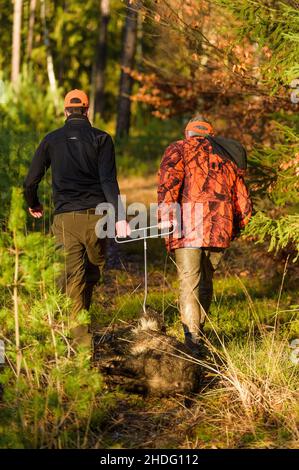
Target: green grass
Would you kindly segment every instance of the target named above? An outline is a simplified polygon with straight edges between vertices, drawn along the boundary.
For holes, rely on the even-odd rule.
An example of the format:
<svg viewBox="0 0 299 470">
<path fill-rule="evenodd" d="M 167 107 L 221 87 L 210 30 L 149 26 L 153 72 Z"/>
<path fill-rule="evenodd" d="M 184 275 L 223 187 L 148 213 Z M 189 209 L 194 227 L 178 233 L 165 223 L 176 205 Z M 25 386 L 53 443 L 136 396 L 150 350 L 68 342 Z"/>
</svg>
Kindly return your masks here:
<svg viewBox="0 0 299 470">
<path fill-rule="evenodd" d="M 242 337 L 250 331 L 271 330 L 277 321 L 283 329 L 293 332 L 294 337 L 298 332 L 298 298 L 297 291 L 288 287 L 287 281 L 281 286 L 281 281 L 279 277 L 261 281 L 262 272 L 256 272 L 254 278 L 251 274 L 244 277 L 235 273 L 230 273 L 229 263 L 225 262 L 215 277 L 214 284 L 214 297 L 209 317 L 206 324 L 206 331 L 212 335 L 218 334 L 229 339 Z M 125 263 L 127 258 L 134 257 L 134 264 L 130 271 L 113 271 L 111 279 L 116 288 L 112 298 L 110 290 L 107 294 L 102 292 L 104 302 L 96 302 L 93 306 L 93 314 L 102 326 L 116 320 L 132 321 L 137 320 L 142 311 L 143 295 L 143 273 L 142 244 L 130 244 L 126 249 L 122 249 L 122 257 Z M 147 305 L 163 315 L 166 324 L 173 334 L 181 336 L 178 303 L 178 284 L 175 267 L 170 258 L 166 259 L 162 241 L 152 241 L 149 246 L 148 255 L 149 265 L 148 269 L 149 289 L 147 300 Z"/>
</svg>

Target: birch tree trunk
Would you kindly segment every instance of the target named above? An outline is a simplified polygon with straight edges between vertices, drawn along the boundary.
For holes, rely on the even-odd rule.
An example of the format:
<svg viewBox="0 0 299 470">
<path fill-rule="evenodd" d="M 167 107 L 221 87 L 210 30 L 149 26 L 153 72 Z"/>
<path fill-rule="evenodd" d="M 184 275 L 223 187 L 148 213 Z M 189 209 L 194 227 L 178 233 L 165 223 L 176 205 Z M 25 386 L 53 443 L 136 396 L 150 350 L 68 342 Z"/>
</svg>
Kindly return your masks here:
<svg viewBox="0 0 299 470">
<path fill-rule="evenodd" d="M 21 37 L 21 33 L 22 11 L 22 7 L 23 3 L 22 0 L 15 0 L 14 3 L 13 26 L 12 49 L 11 73 L 11 81 L 14 86 L 18 84 L 17 83 L 19 78 L 20 68 L 20 59 Z"/>
<path fill-rule="evenodd" d="M 28 30 L 27 43 L 27 47 L 26 54 L 28 59 L 30 60 L 32 52 L 33 42 L 33 37 L 35 20 L 36 6 L 36 0 L 30 0 L 30 8 L 29 19 Z"/>
<path fill-rule="evenodd" d="M 58 100 L 57 86 L 54 68 L 53 58 L 51 52 L 50 46 L 49 35 L 46 20 L 46 4 L 45 0 L 40 0 L 41 11 L 40 9 L 42 24 L 43 24 L 44 42 L 46 50 L 47 64 L 47 70 L 50 89 L 52 93 L 54 101 L 56 112 L 58 112 L 59 105 Z"/>
</svg>

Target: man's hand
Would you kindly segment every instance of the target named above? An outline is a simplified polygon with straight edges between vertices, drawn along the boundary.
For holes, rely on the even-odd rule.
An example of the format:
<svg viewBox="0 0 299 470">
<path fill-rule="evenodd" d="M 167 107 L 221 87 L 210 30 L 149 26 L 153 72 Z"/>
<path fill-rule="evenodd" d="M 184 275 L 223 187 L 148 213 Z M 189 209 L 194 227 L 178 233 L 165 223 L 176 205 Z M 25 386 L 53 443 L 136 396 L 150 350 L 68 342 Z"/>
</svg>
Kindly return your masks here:
<svg viewBox="0 0 299 470">
<path fill-rule="evenodd" d="M 33 208 L 29 208 L 29 212 L 32 217 L 37 218 L 41 218 L 43 215 L 43 206 L 41 203 L 40 205 Z"/>
<path fill-rule="evenodd" d="M 172 221 L 167 220 L 165 221 L 161 221 L 158 225 L 158 229 L 162 231 L 171 231 L 171 232 L 175 230 L 177 226 L 177 222 L 176 220 L 172 220 Z"/>
<path fill-rule="evenodd" d="M 162 221 L 158 224 L 158 228 L 161 230 L 165 229 L 169 229 L 173 227 L 174 223 L 168 220 L 166 221 Z"/>
<path fill-rule="evenodd" d="M 129 236 L 130 236 L 131 232 L 130 226 L 126 220 L 121 220 L 116 223 L 116 234 L 118 238 L 125 238 Z"/>
</svg>

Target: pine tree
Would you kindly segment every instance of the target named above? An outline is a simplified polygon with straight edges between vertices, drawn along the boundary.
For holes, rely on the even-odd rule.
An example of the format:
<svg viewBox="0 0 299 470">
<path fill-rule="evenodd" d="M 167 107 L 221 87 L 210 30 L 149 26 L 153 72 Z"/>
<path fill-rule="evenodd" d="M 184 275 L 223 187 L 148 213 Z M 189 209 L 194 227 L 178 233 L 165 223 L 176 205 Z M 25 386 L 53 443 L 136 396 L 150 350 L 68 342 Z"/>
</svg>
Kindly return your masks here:
<svg viewBox="0 0 299 470">
<path fill-rule="evenodd" d="M 295 249 L 298 255 L 293 259 L 298 259 L 299 251 L 299 130 L 298 105 L 299 89 L 293 91 L 290 87 L 294 84 L 299 83 L 299 68 L 298 64 L 299 50 L 299 9 L 295 2 L 270 0 L 266 2 L 259 0 L 217 0 L 225 8 L 229 9 L 242 24 L 237 27 L 240 37 L 248 36 L 258 44 L 259 48 L 265 47 L 269 49 L 268 60 L 260 65 L 261 79 L 269 94 L 287 93 L 290 104 L 285 112 L 283 108 L 272 116 L 273 120 L 268 132 L 273 132 L 275 136 L 273 144 L 255 149 L 252 155 L 251 162 L 255 174 L 259 176 L 257 187 L 272 202 L 272 216 L 268 215 L 263 211 L 258 211 L 252 220 L 247 230 L 247 234 L 256 236 L 260 242 L 270 238 L 269 250 L 284 248 Z"/>
</svg>

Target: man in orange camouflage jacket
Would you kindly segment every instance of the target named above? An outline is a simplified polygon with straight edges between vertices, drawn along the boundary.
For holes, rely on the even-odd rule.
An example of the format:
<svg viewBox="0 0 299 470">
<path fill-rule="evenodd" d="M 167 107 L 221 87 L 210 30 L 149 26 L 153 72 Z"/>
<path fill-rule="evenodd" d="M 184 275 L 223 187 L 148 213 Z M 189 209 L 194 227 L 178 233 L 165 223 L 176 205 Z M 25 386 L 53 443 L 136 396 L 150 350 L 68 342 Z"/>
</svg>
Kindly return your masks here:
<svg viewBox="0 0 299 470">
<path fill-rule="evenodd" d="M 244 175 L 246 168 L 246 151 L 240 143 L 234 140 L 214 136 L 212 125 L 198 115 L 188 123 L 185 130 L 185 139 L 173 143 L 166 149 L 160 165 L 158 189 L 158 199 L 161 221 L 167 223 L 171 218 L 176 228 L 175 233 L 165 240 L 168 251 L 174 252 L 179 280 L 179 296 L 181 317 L 185 334 L 186 345 L 199 353 L 202 337 L 202 329 L 211 304 L 213 291 L 213 276 L 225 248 L 229 246 L 231 240 L 236 237 L 249 221 L 252 211 L 252 206 L 248 191 L 244 182 Z"/>
</svg>

